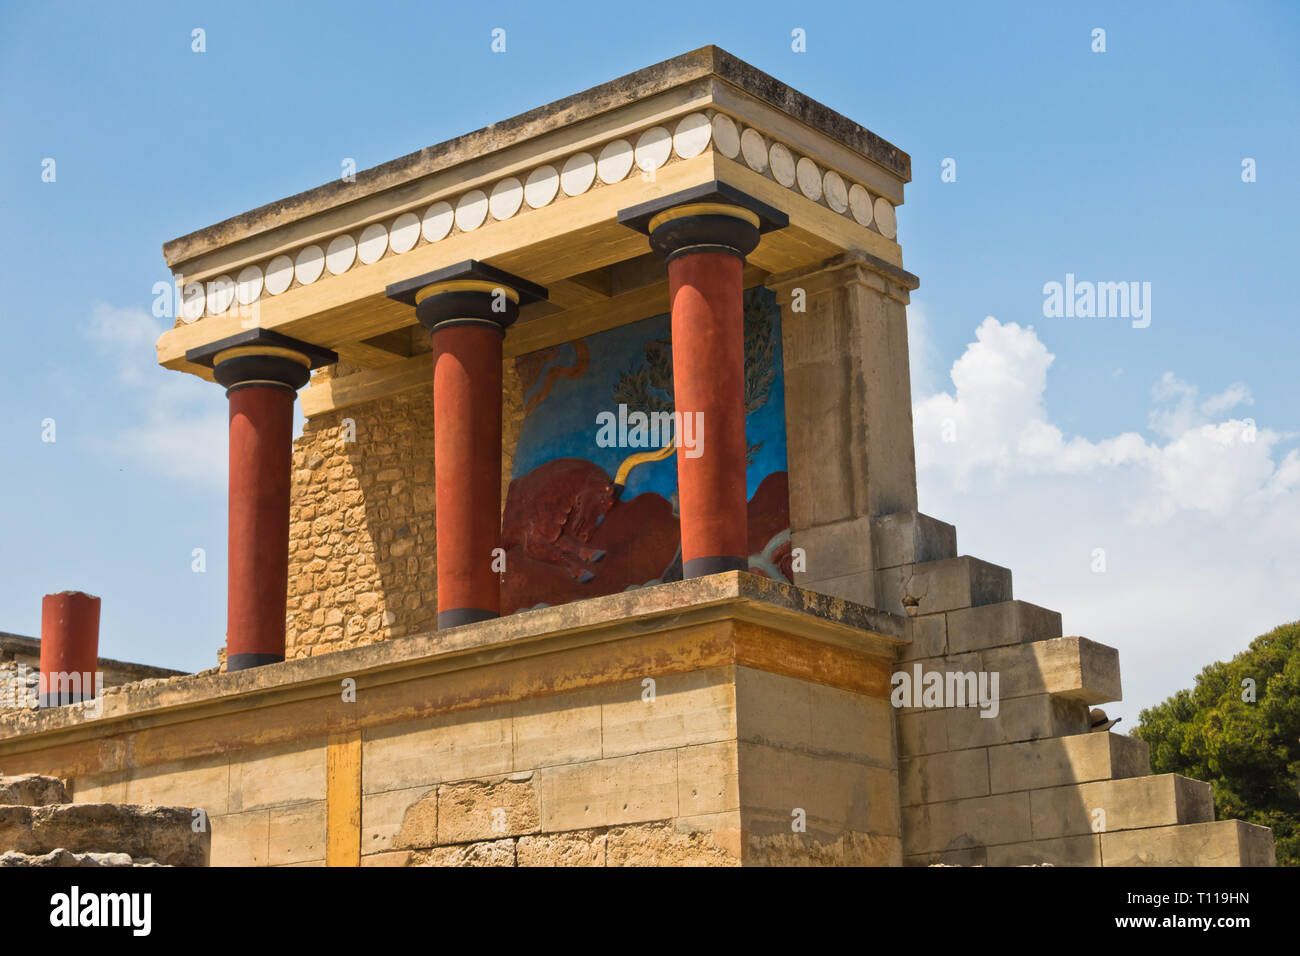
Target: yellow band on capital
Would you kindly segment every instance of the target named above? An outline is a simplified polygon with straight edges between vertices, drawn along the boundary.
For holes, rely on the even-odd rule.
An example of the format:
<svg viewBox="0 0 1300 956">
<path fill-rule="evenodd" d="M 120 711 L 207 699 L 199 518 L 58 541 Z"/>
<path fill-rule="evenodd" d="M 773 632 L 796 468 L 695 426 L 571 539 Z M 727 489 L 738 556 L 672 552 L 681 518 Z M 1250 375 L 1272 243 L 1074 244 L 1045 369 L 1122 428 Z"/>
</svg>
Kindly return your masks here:
<svg viewBox="0 0 1300 956">
<path fill-rule="evenodd" d="M 264 356 L 285 358 L 310 369 L 312 361 L 309 357 L 290 349 L 273 346 L 255 345 L 234 347 L 217 353 L 213 361 L 214 367 L 229 359 L 252 356 Z"/>
<path fill-rule="evenodd" d="M 416 306 L 431 296 L 444 293 L 472 291 L 493 294 L 503 293 L 512 303 L 518 304 L 518 294 L 512 289 L 505 285 L 484 280 L 454 280 L 427 286 L 416 293 L 415 300 Z"/>
<path fill-rule="evenodd" d="M 657 214 L 650 221 L 648 229 L 652 232 L 664 223 L 689 216 L 704 215 L 720 215 L 743 220 L 760 229 L 760 218 L 751 211 L 738 206 L 718 203 L 696 203 L 676 207 Z"/>
</svg>

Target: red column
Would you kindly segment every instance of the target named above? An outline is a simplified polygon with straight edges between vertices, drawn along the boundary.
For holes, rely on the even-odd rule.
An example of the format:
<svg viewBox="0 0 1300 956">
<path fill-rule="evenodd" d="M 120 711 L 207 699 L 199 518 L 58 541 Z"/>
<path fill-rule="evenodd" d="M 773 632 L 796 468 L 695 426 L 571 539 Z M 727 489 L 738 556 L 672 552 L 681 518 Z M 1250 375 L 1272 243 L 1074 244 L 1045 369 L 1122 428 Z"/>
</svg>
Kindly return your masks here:
<svg viewBox="0 0 1300 956">
<path fill-rule="evenodd" d="M 699 456 L 694 458 L 681 446 L 677 453 L 683 570 L 685 578 L 748 567 L 742 258 L 726 251 L 687 251 L 669 260 L 674 391 L 677 412 L 695 416 Z"/>
<path fill-rule="evenodd" d="M 282 385 L 248 385 L 229 390 L 229 475 L 227 669 L 236 670 L 284 660 L 285 649 L 292 430 L 295 393 Z"/>
<path fill-rule="evenodd" d="M 94 698 L 95 690 L 101 599 L 79 591 L 65 591 L 44 596 L 42 604 L 42 614 L 38 706 L 43 707 L 60 706 Z"/>
<path fill-rule="evenodd" d="M 500 547 L 500 513 L 502 406 L 502 334 L 500 326 L 481 321 L 435 327 L 431 340 L 434 365 L 434 418 L 438 625 L 441 629 L 495 617 L 500 615 L 499 574 L 493 568 L 494 550 Z"/>
</svg>

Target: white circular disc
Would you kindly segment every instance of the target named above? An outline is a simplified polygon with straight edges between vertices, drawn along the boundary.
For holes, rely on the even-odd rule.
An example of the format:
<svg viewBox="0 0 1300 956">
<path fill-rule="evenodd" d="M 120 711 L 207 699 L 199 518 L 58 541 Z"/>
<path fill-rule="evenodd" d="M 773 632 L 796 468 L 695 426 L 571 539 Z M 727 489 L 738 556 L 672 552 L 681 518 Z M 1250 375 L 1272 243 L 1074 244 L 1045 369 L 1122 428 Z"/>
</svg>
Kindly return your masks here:
<svg viewBox="0 0 1300 956">
<path fill-rule="evenodd" d="M 439 201 L 430 207 L 424 214 L 422 224 L 422 232 L 425 239 L 430 242 L 436 242 L 448 235 L 455 220 L 455 213 L 450 204 L 444 201 Z"/>
<path fill-rule="evenodd" d="M 778 142 L 773 143 L 769 151 L 769 159 L 773 176 L 782 185 L 788 188 L 794 186 L 796 179 L 796 166 L 793 156 L 785 145 Z"/>
<path fill-rule="evenodd" d="M 716 147 L 725 157 L 734 159 L 739 155 L 741 148 L 741 138 L 735 123 L 728 115 L 717 113 L 713 116 L 711 125 L 713 140 Z"/>
<path fill-rule="evenodd" d="M 389 242 L 388 230 L 381 224 L 375 223 L 365 228 L 361 234 L 357 247 L 357 256 L 363 264 L 370 264 L 379 260 L 387 250 Z"/>
<path fill-rule="evenodd" d="M 691 158 L 703 152 L 708 146 L 712 130 L 710 120 L 702 113 L 692 113 L 683 118 L 676 126 L 673 136 L 673 147 L 680 158 Z"/>
<path fill-rule="evenodd" d="M 242 305 L 250 305 L 260 297 L 263 286 L 263 274 L 261 268 L 255 265 L 249 265 L 240 271 L 237 278 L 236 293 L 237 301 Z"/>
<path fill-rule="evenodd" d="M 357 249 L 355 240 L 349 234 L 343 234 L 331 240 L 326 251 L 326 264 L 331 274 L 338 275 L 343 273 L 350 269 L 356 259 Z"/>
<path fill-rule="evenodd" d="M 394 252 L 400 254 L 409 251 L 417 243 L 420 233 L 421 225 L 419 217 L 412 213 L 405 213 L 398 217 L 394 222 L 389 232 L 389 244 Z"/>
<path fill-rule="evenodd" d="M 182 292 L 182 316 L 186 322 L 193 322 L 203 316 L 206 302 L 204 289 L 202 284 L 196 282 L 185 285 Z"/>
<path fill-rule="evenodd" d="M 798 161 L 796 167 L 796 176 L 800 190 L 809 200 L 818 201 L 822 195 L 822 175 L 815 162 L 807 157 L 801 157 Z"/>
<path fill-rule="evenodd" d="M 878 230 L 887 238 L 893 239 L 896 234 L 896 213 L 894 207 L 883 197 L 878 197 L 874 203 L 874 216 Z"/>
<path fill-rule="evenodd" d="M 626 178 L 633 165 L 634 153 L 632 145 L 626 140 L 621 139 L 606 144 L 597 157 L 597 173 L 602 182 L 609 184 L 617 183 Z"/>
<path fill-rule="evenodd" d="M 531 208 L 541 208 L 550 203 L 555 197 L 558 191 L 560 183 L 560 175 L 552 165 L 544 165 L 533 170 L 526 179 L 524 186 L 524 199 Z"/>
<path fill-rule="evenodd" d="M 823 177 L 822 183 L 824 196 L 829 207 L 834 211 L 842 214 L 848 210 L 848 194 L 846 185 L 842 177 L 836 171 L 828 170 Z"/>
<path fill-rule="evenodd" d="M 299 251 L 295 261 L 294 275 L 301 284 L 310 284 L 320 277 L 325 265 L 325 255 L 319 246 L 312 244 Z"/>
<path fill-rule="evenodd" d="M 227 275 L 223 275 L 211 280 L 207 284 L 206 304 L 208 314 L 222 314 L 229 309 L 234 299 L 235 287 L 234 279 Z"/>
<path fill-rule="evenodd" d="M 517 212 L 523 203 L 523 186 L 517 178 L 509 177 L 495 184 L 492 189 L 489 204 L 491 214 L 495 220 L 504 220 L 509 218 Z"/>
<path fill-rule="evenodd" d="M 869 226 L 873 219 L 872 208 L 872 201 L 870 195 L 864 187 L 855 183 L 849 189 L 848 199 L 851 212 L 854 218 L 860 225 Z"/>
<path fill-rule="evenodd" d="M 635 160 L 637 167 L 646 172 L 654 171 L 665 164 L 673 149 L 673 137 L 666 128 L 657 126 L 643 132 L 637 141 L 635 149 Z"/>
<path fill-rule="evenodd" d="M 752 128 L 746 128 L 740 138 L 740 147 L 744 160 L 750 168 L 757 172 L 762 173 L 768 168 L 768 150 L 762 135 Z"/>
<path fill-rule="evenodd" d="M 272 295 L 281 294 L 289 288 L 292 282 L 295 270 L 293 261 L 288 255 L 278 255 L 271 260 L 266 269 L 264 281 L 266 291 Z"/>
<path fill-rule="evenodd" d="M 567 196 L 576 196 L 582 194 L 593 185 L 596 174 L 596 163 L 589 153 L 583 152 L 569 157 L 563 165 L 560 176 L 561 187 Z"/>
<path fill-rule="evenodd" d="M 482 190 L 474 189 L 459 198 L 456 205 L 455 218 L 456 225 L 464 232 L 474 231 L 486 220 L 489 208 L 488 198 Z"/>
</svg>

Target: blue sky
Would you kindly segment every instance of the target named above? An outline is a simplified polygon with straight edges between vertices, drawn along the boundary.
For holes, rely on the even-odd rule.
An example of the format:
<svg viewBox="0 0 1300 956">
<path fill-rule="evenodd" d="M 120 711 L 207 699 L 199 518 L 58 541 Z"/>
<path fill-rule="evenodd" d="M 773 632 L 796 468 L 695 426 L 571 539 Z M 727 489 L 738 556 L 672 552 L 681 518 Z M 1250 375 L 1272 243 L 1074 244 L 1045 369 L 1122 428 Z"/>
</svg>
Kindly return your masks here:
<svg viewBox="0 0 1300 956">
<path fill-rule="evenodd" d="M 814 4 L 448 4 L 245 4 L 113 4 L 9 3 L 0 8 L 0 313 L 8 354 L 0 384 L 5 461 L 0 476 L 0 631 L 38 633 L 41 594 L 76 587 L 104 597 L 101 654 L 190 669 L 212 666 L 224 632 L 224 399 L 217 387 L 153 366 L 152 284 L 166 279 L 161 242 L 337 177 L 347 157 L 364 169 L 707 43 L 715 43 L 872 129 L 912 155 L 914 177 L 898 219 L 905 266 L 922 278 L 910 311 L 922 510 L 958 525 L 961 550 L 1014 568 L 1018 597 L 1064 610 L 1067 630 L 1121 647 L 1130 718 L 1273 624 L 1299 617 L 1300 478 L 1292 478 L 1300 429 L 1295 224 L 1300 215 L 1300 14 L 1294 4 Z M 1125 319 L 1044 319 L 1042 286 L 1070 272 L 1082 279 L 1152 283 L 1151 327 L 1134 330 Z M 932 440 L 945 420 L 961 425 L 956 443 Z M 506 29 L 506 53 L 489 51 L 494 27 Z M 207 573 L 191 572 L 193 548 L 206 549 Z M 1241 182 L 1243 158 L 1257 161 L 1257 182 Z M 206 53 L 191 52 L 193 28 L 206 30 Z M 1091 52 L 1093 28 L 1106 30 L 1106 53 Z M 807 52 L 791 51 L 793 29 L 806 30 Z M 956 160 L 957 181 L 941 182 L 943 159 Z M 1251 418 L 1260 440 L 1235 445 Z M 41 441 L 44 419 L 55 419 L 56 442 Z M 43 159 L 55 159 L 56 181 L 42 182 Z M 1106 573 L 1091 570 L 1096 547 L 1106 551 Z"/>
</svg>

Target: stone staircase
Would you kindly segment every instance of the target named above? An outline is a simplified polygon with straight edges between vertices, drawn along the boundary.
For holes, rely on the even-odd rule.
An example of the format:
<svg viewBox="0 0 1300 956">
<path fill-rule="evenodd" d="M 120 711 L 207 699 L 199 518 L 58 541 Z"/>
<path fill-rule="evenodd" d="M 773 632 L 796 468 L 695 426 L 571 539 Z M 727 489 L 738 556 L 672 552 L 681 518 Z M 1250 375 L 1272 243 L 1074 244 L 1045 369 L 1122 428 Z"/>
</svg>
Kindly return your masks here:
<svg viewBox="0 0 1300 956">
<path fill-rule="evenodd" d="M 86 803 L 73 804 L 61 779 L 29 773 L 12 777 L 0 776 L 0 867 L 198 866 L 207 866 L 210 855 L 210 833 L 205 823 L 200 832 L 194 832 L 194 812 L 189 808 Z"/>
<path fill-rule="evenodd" d="M 898 710 L 898 734 L 904 863 L 911 865 L 947 864 L 1004 866 L 1038 864 L 1100 866 L 1165 865 L 1273 866 L 1272 831 L 1236 820 L 1215 821 L 1211 785 L 1175 774 L 1150 775 L 1148 744 L 1138 738 L 1090 730 L 1089 708 L 1122 698 L 1117 650 L 1082 637 L 1063 636 L 1061 614 L 1013 598 L 1010 570 L 957 553 L 955 527 L 916 512 L 905 512 L 872 519 L 876 606 L 906 616 L 909 641 L 895 670 L 916 673 L 998 673 L 997 716 L 983 717 L 979 707 L 909 706 Z"/>
</svg>

